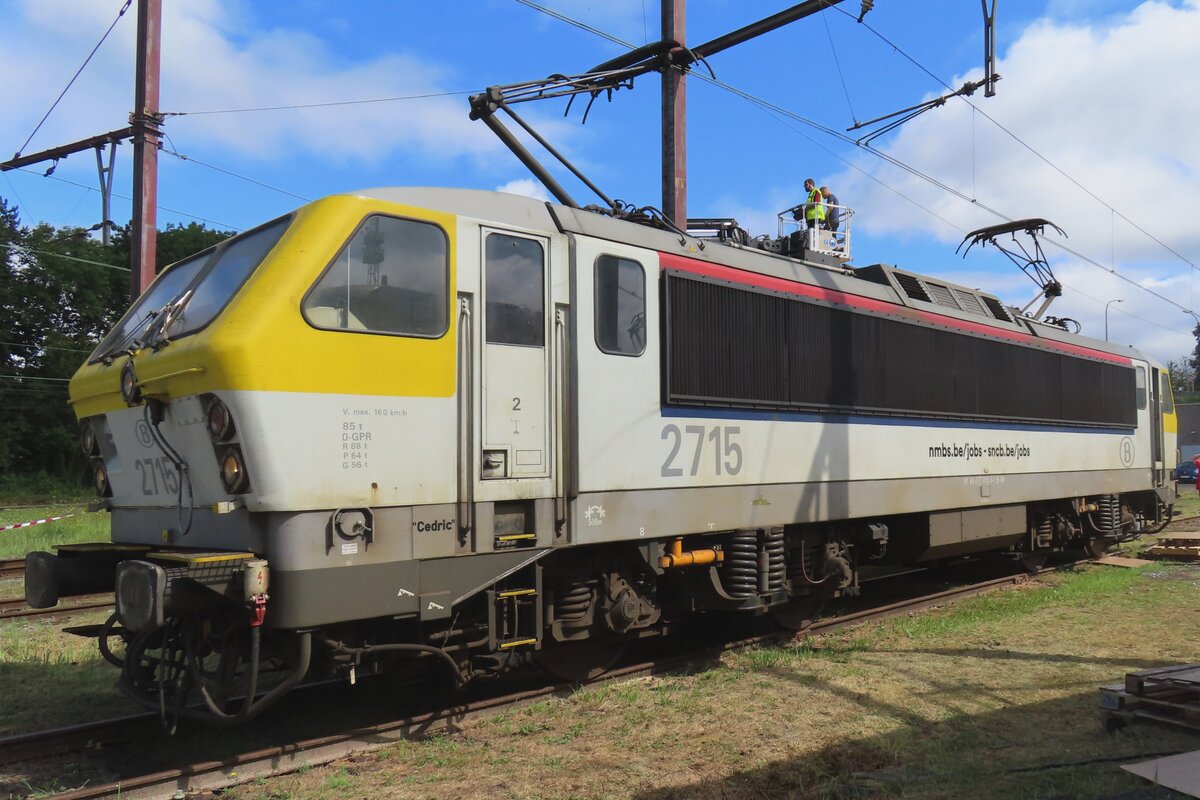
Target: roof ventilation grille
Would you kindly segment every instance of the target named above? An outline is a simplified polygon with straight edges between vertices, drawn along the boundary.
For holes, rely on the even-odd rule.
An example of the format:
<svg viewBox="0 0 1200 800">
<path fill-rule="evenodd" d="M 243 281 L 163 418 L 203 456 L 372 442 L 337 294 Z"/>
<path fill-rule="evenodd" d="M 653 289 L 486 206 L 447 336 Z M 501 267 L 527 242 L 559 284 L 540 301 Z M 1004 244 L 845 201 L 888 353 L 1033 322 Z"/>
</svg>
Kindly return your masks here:
<svg viewBox="0 0 1200 800">
<path fill-rule="evenodd" d="M 898 272 L 893 272 L 893 274 L 909 298 L 930 302 L 933 302 L 919 280 L 913 276 Z"/>
<path fill-rule="evenodd" d="M 972 293 L 957 289 L 952 289 L 954 296 L 958 301 L 964 311 L 982 316 L 990 316 L 976 295 Z"/>
<path fill-rule="evenodd" d="M 982 299 L 993 317 L 999 320 L 1013 323 L 1013 319 L 1007 308 L 996 298 L 983 295 Z"/>
<path fill-rule="evenodd" d="M 933 301 L 937 304 L 956 309 L 960 309 L 960 305 L 956 301 L 949 288 L 946 286 L 926 281 L 925 284 L 928 289 Z"/>
</svg>

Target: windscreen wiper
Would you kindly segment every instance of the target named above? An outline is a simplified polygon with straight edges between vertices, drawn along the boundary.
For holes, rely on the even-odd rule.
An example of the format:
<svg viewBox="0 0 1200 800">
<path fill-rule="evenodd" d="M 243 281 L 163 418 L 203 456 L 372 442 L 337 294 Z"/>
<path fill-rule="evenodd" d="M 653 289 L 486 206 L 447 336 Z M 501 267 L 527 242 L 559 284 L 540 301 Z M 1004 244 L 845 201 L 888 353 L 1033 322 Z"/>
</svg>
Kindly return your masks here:
<svg viewBox="0 0 1200 800">
<path fill-rule="evenodd" d="M 183 310 L 193 294 L 193 290 L 189 289 L 174 300 L 164 305 L 156 315 L 156 322 L 144 329 L 145 338 L 135 342 L 139 349 L 148 347 L 156 351 L 160 350 L 169 344 L 168 331 L 172 324 L 180 318 Z"/>
<path fill-rule="evenodd" d="M 141 332 L 159 316 L 160 311 L 154 310 L 149 312 L 142 320 L 132 326 L 128 332 L 109 347 L 97 359 L 110 366 L 118 354 L 131 352 L 137 348 L 131 346 L 137 335 Z"/>
</svg>

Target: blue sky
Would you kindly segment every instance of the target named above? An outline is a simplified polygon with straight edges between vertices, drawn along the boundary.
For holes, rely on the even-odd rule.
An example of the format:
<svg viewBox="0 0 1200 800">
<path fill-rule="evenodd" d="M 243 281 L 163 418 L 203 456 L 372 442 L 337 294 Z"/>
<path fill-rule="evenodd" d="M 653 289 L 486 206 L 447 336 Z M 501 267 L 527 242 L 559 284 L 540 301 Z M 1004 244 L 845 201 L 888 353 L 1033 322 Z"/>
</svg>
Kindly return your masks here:
<svg viewBox="0 0 1200 800">
<path fill-rule="evenodd" d="M 689 212 L 694 216 L 735 216 L 755 234 L 774 231 L 774 213 L 799 201 L 805 176 L 831 185 L 843 203 L 855 207 L 855 263 L 887 262 L 990 290 L 1021 306 L 1035 294 L 1035 285 L 992 251 L 974 251 L 964 260 L 953 253 L 965 230 L 1001 221 L 985 207 L 1014 218 L 1044 216 L 1064 226 L 1075 254 L 1051 247 L 1047 252 L 1067 291 L 1051 312 L 1076 318 L 1092 336 L 1103 337 L 1103 304 L 1111 299 L 1110 339 L 1133 344 L 1166 361 L 1190 351 L 1192 318 L 1145 288 L 1192 309 L 1200 242 L 1200 92 L 1189 78 L 1200 36 L 1199 1 L 1003 0 L 998 8 L 998 96 L 949 102 L 874 145 L 957 195 L 862 150 L 695 79 L 689 82 Z M 535 191 L 525 170 L 480 123 L 470 121 L 465 93 L 490 85 L 584 70 L 620 52 L 620 47 L 511 0 L 471 0 L 459 3 L 196 0 L 165 3 L 162 110 L 191 113 L 167 119 L 167 147 L 194 160 L 161 157 L 160 224 L 202 218 L 219 227 L 246 228 L 326 194 L 382 185 L 430 185 Z M 859 1 L 847 0 L 840 6 L 712 58 L 717 79 L 836 131 L 938 94 L 980 74 L 983 48 L 980 4 L 974 0 L 880 0 L 865 20 L 877 34 L 855 23 Z M 0 0 L 0 69 L 22 78 L 5 82 L 0 151 L 14 153 L 119 11 L 121 0 Z M 564 119 L 561 100 L 521 109 L 610 195 L 639 204 L 659 204 L 658 78 L 648 75 L 607 103 L 599 101 L 583 126 L 578 108 Z M 132 103 L 134 13 L 131 9 L 27 148 L 28 152 L 124 126 Z M 0 195 L 18 203 L 25 221 L 89 226 L 100 218 L 94 159 L 85 152 L 62 162 L 51 180 L 29 172 L 0 175 Z M 545 0 L 545 5 L 636 45 L 658 36 L 657 0 Z M 786 2 L 689 1 L 688 40 L 699 43 L 788 6 Z M 418 95 L 442 97 L 281 111 L 199 114 L 195 112 Z M 129 196 L 129 147 L 120 148 L 115 191 Z M 130 203 L 116 199 L 113 217 L 125 222 Z M 566 181 L 579 201 L 591 201 L 584 188 Z M 254 179 L 275 189 L 230 176 L 212 166 Z"/>
</svg>

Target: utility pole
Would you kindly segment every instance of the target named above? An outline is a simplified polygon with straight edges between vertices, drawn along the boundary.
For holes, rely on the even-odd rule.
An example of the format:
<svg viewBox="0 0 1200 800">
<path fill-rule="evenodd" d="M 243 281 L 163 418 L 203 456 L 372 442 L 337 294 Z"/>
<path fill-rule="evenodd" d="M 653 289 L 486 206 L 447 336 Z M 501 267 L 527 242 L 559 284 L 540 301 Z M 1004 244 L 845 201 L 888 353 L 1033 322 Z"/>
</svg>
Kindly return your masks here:
<svg viewBox="0 0 1200 800">
<path fill-rule="evenodd" d="M 134 155 L 134 200 L 132 226 L 132 274 L 131 297 L 138 298 L 154 279 L 156 263 L 156 228 L 158 153 L 161 140 L 159 127 L 164 119 L 159 112 L 159 90 L 161 43 L 161 0 L 138 0 L 137 31 L 137 47 L 134 110 L 130 117 Z"/>
<path fill-rule="evenodd" d="M 160 128 L 163 118 L 158 109 L 161 42 L 161 0 L 138 0 L 138 21 L 134 111 L 130 115 L 130 126 L 29 155 L 16 154 L 12 159 L 0 163 L 0 172 L 27 167 L 48 161 L 53 162 L 46 174 L 50 174 L 60 160 L 80 151 L 95 150 L 100 183 L 102 206 L 102 240 L 107 246 L 109 239 L 111 194 L 115 149 L 123 141 L 131 140 L 134 145 L 134 203 L 132 229 L 131 300 L 140 296 L 155 276 L 156 244 L 157 157 L 161 138 Z M 103 158 L 105 148 L 110 148 L 106 167 Z"/>
<path fill-rule="evenodd" d="M 686 97 L 686 69 L 698 58 L 704 58 L 841 3 L 844 0 L 806 0 L 773 15 L 693 48 L 686 47 L 686 0 L 662 0 L 662 32 L 664 41 L 677 43 L 680 49 L 672 51 L 670 65 L 662 70 L 662 202 L 664 215 L 682 230 L 686 230 L 687 219 Z M 862 15 L 866 14 L 874 3 L 862 2 Z"/>
<path fill-rule="evenodd" d="M 662 202 L 664 216 L 671 221 L 681 230 L 687 230 L 687 164 L 686 141 L 686 71 L 680 67 L 672 66 L 662 70 Z M 677 42 L 681 48 L 686 47 L 686 0 L 661 0 L 662 28 L 662 39 L 667 42 Z"/>
</svg>

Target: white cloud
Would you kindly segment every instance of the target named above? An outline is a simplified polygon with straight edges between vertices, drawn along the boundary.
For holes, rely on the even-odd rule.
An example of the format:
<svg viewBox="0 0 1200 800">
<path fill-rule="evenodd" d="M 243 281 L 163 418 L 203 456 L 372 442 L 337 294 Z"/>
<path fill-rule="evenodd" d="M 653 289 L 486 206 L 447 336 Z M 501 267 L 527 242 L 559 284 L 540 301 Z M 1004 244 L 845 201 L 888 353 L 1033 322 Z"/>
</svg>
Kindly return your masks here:
<svg viewBox="0 0 1200 800">
<path fill-rule="evenodd" d="M 550 197 L 544 186 L 532 179 L 525 178 L 511 180 L 506 183 L 496 187 L 496 191 L 529 197 L 541 201 L 551 201 Z"/>
<path fill-rule="evenodd" d="M 401 49 L 379 56 L 349 61 L 310 33 L 291 29 L 256 29 L 246 22 L 239 0 L 199 0 L 189 3 L 164 3 L 161 104 L 164 111 L 194 111 L 302 104 L 471 90 L 473 82 L 441 63 Z M 398 152 L 415 158 L 445 160 L 467 157 L 484 167 L 504 150 L 485 125 L 469 120 L 465 94 L 397 102 L 348 105 L 336 108 L 168 118 L 166 129 L 184 149 L 195 146 L 270 160 L 298 153 L 320 154 L 326 160 L 375 163 Z M 19 145 L 113 17 L 113 3 L 79 3 L 75 0 L 24 0 L 0 34 L 0 71 L 21 78 L 6 84 L 7 113 L 0 120 L 0 141 Z M 30 152 L 126 125 L 126 110 L 131 106 L 136 9 L 130 9 L 26 152 Z M 532 115 L 541 130 L 561 144 L 573 127 Z"/>
<path fill-rule="evenodd" d="M 1059 24 L 1043 18 L 1023 30 L 996 67 L 1003 78 L 993 99 L 975 95 L 974 103 L 1119 212 L 1114 213 L 1042 159 L 957 100 L 909 122 L 882 150 L 1011 218 L 1046 217 L 1066 229 L 1069 247 L 1184 305 L 1193 303 L 1191 268 L 1121 217 L 1121 213 L 1195 263 L 1200 258 L 1200 107 L 1189 75 L 1200 33 L 1200 1 L 1177 4 L 1151 0 L 1126 13 L 1085 24 Z M 1126 301 L 1110 310 L 1110 337 L 1136 343 L 1163 359 L 1190 349 L 1190 322 L 1180 311 L 1076 258 L 1048 246 L 1047 255 L 1068 292 L 1051 311 L 1079 316 L 1093 336 L 1103 337 L 1103 302 L 1120 297 Z M 832 180 L 860 211 L 857 230 L 879 236 L 931 236 L 952 244 L 963 233 L 850 169 Z M 858 163 L 890 185 L 964 231 L 1001 221 L 997 217 L 903 170 L 861 155 Z M 1171 332 L 1129 317 L 1130 313 L 1169 327 Z M 977 72 L 954 78 L 953 85 L 980 77 Z"/>
</svg>

